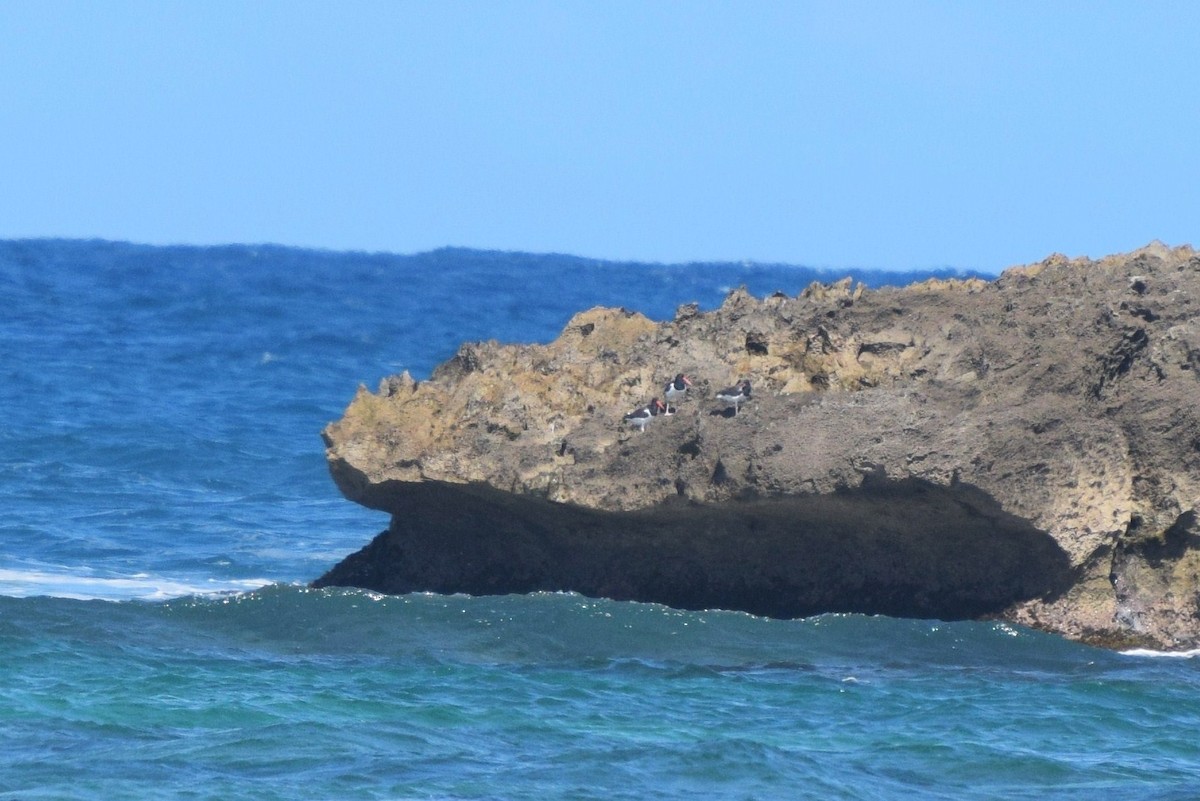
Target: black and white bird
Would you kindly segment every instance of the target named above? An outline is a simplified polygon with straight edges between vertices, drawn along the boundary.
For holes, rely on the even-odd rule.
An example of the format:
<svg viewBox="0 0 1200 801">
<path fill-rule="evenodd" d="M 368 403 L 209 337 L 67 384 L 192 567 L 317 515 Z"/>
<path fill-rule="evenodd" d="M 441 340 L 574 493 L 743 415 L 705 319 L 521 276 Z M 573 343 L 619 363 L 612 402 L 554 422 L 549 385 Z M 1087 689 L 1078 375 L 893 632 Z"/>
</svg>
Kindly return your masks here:
<svg viewBox="0 0 1200 801">
<path fill-rule="evenodd" d="M 653 417 L 666 412 L 666 406 L 658 398 L 654 398 L 650 403 L 624 415 L 623 419 L 636 427 L 640 431 L 644 431 L 645 426 Z"/>
<path fill-rule="evenodd" d="M 716 399 L 727 407 L 733 407 L 735 417 L 741 404 L 747 401 L 751 398 L 751 386 L 749 380 L 744 379 L 737 382 L 734 386 L 723 389 L 716 393 Z"/>
<path fill-rule="evenodd" d="M 677 403 L 686 396 L 688 389 L 692 384 L 690 378 L 682 373 L 678 373 L 673 380 L 667 383 L 664 389 L 664 394 L 666 401 L 665 414 L 669 415 L 674 413 L 670 404 Z"/>
</svg>

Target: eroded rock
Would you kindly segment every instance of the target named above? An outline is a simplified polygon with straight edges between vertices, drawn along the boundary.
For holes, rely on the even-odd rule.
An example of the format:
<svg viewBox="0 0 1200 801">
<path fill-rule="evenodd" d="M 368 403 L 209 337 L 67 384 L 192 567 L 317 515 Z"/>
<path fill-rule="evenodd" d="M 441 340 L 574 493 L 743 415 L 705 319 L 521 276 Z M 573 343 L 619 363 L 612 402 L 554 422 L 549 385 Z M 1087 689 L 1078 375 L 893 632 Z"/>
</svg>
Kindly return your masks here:
<svg viewBox="0 0 1200 801">
<path fill-rule="evenodd" d="M 846 281 L 760 300 L 739 289 L 712 313 L 687 305 L 662 324 L 616 308 L 582 311 L 547 345 L 466 344 L 425 383 L 403 376 L 385 379 L 376 394 L 361 389 L 342 418 L 324 431 L 332 475 L 347 498 L 394 515 L 388 531 L 318 581 L 395 592 L 426 590 L 479 593 L 563 590 L 697 608 L 722 607 L 780 616 L 846 611 L 953 618 L 997 616 L 1091 642 L 1179 648 L 1200 646 L 1200 556 L 1195 511 L 1200 491 L 1200 325 L 1194 322 L 1200 289 L 1200 255 L 1156 244 L 1135 253 L 1095 261 L 1057 257 L 1005 272 L 997 281 L 932 281 L 902 289 L 865 290 Z M 641 434 L 621 425 L 621 414 L 650 400 L 677 371 L 689 374 L 695 385 L 674 416 L 655 418 Z M 749 377 L 755 396 L 735 417 L 712 400 L 714 391 Z"/>
</svg>

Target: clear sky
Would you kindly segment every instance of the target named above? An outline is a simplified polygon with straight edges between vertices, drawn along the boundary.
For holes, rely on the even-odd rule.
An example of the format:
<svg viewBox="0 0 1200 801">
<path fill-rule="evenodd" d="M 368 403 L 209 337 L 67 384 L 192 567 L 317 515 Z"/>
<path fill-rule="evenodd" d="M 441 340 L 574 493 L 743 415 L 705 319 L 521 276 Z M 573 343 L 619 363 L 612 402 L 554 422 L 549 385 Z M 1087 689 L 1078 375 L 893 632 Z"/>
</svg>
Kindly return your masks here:
<svg viewBox="0 0 1200 801">
<path fill-rule="evenodd" d="M 817 2 L 695 1 L 286 2 L 271 0 L 3 0 L 0 4 L 0 237 L 98 237 L 150 243 L 262 243 L 410 253 L 448 245 L 657 261 L 757 260 L 837 267 L 1001 269 L 1059 252 L 1096 257 L 1137 248 L 1154 239 L 1200 247 L 1200 2 Z"/>
</svg>

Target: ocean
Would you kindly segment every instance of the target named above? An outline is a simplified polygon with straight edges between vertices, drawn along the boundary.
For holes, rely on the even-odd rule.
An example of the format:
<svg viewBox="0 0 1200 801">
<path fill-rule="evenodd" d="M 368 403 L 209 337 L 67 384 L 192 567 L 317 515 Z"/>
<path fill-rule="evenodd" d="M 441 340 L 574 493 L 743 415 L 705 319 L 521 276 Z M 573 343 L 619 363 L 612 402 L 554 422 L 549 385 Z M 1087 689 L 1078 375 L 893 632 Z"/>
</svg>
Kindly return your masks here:
<svg viewBox="0 0 1200 801">
<path fill-rule="evenodd" d="M 0 799 L 823 799 L 1200 798 L 1200 661 L 1195 656 L 1103 651 L 1010 625 L 837 615 L 778 621 L 720 610 L 696 612 L 562 594 L 478 597 L 310 589 L 305 585 L 387 526 L 386 517 L 341 499 L 327 473 L 319 430 L 339 416 L 357 388 L 405 369 L 421 379 L 466 340 L 550 341 L 576 310 L 616 304 L 665 320 L 686 301 L 714 309 L 732 287 L 795 294 L 813 280 L 841 277 L 796 266 L 729 263 L 673 265 L 612 263 L 578 257 L 448 249 L 408 256 L 259 247 L 155 247 L 99 241 L 18 240 L 0 246 Z M 854 271 L 866 284 L 905 283 L 924 275 Z"/>
</svg>

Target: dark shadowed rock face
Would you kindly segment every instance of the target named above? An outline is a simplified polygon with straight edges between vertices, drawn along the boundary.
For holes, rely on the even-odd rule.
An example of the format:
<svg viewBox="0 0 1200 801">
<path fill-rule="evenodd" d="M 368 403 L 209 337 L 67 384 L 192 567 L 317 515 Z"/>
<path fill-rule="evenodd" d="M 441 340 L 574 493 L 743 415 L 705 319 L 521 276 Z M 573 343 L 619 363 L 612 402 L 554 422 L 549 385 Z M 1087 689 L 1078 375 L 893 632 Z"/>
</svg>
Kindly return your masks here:
<svg viewBox="0 0 1200 801">
<path fill-rule="evenodd" d="M 592 596 L 658 602 L 685 609 L 732 608 L 767 616 L 795 617 L 833 611 L 960 619 L 999 614 L 1013 603 L 1066 590 L 1072 580 L 1068 558 L 1050 537 L 1004 511 L 982 492 L 965 486 L 941 487 L 912 479 L 817 495 L 783 497 L 708 506 L 677 501 L 633 512 L 604 512 L 473 486 L 468 488 L 432 482 L 395 488 L 412 513 L 397 514 L 388 530 L 321 579 L 320 584 L 363 586 L 391 594 L 422 590 L 484 594 L 571 590 Z"/>
<path fill-rule="evenodd" d="M 392 376 L 374 394 L 361 390 L 342 419 L 324 431 L 332 474 L 347 498 L 393 514 L 390 528 L 317 581 L 400 593 L 421 590 L 480 594 L 552 590 L 788 617 L 836 610 L 943 618 L 1001 617 L 1095 643 L 1200 646 L 1200 530 L 1195 511 L 1200 491 L 1200 323 L 1200 258 L 1191 249 L 1156 246 L 1095 262 L 1052 257 L 1041 264 L 1010 270 L 995 282 L 930 282 L 900 290 L 814 285 L 797 297 L 754 298 L 738 290 L 710 314 L 684 305 L 673 321 L 658 324 L 621 310 L 595 309 L 576 315 L 556 341 L 544 346 L 465 345 L 425 383 Z M 695 385 L 675 416 L 654 418 L 640 434 L 621 421 L 622 413 L 648 402 L 677 371 L 689 374 Z M 751 379 L 754 395 L 736 416 L 713 397 L 741 377 Z"/>
</svg>

